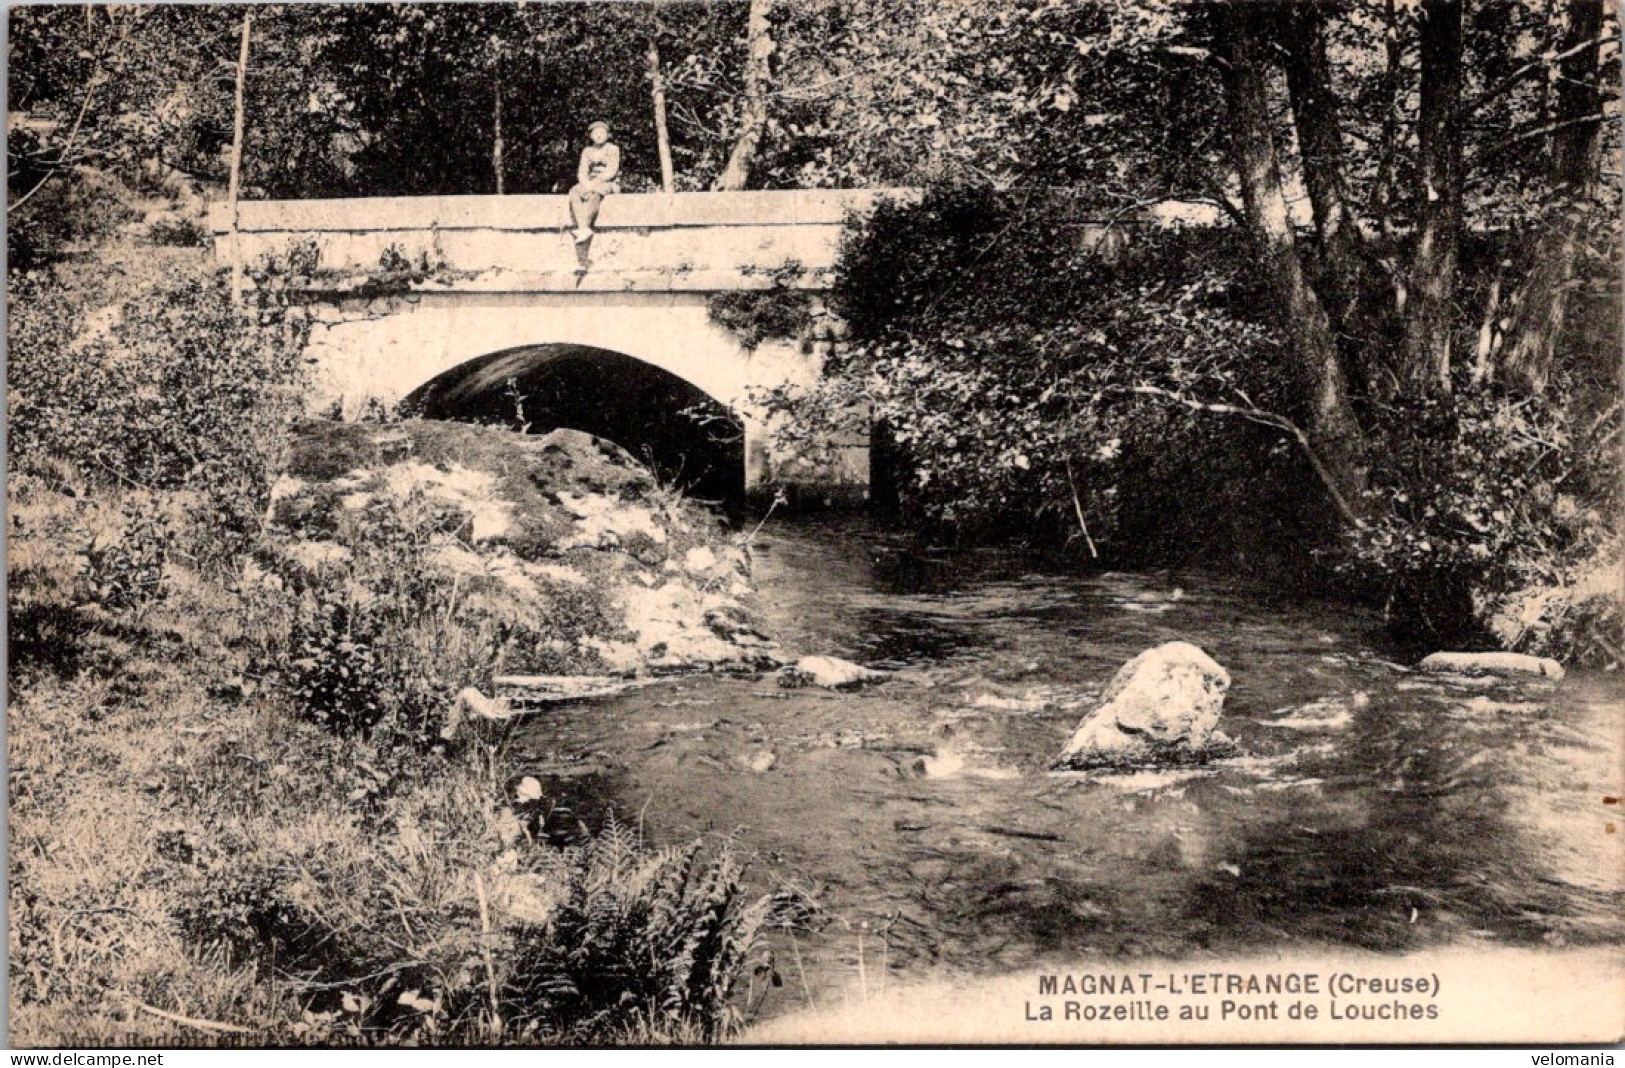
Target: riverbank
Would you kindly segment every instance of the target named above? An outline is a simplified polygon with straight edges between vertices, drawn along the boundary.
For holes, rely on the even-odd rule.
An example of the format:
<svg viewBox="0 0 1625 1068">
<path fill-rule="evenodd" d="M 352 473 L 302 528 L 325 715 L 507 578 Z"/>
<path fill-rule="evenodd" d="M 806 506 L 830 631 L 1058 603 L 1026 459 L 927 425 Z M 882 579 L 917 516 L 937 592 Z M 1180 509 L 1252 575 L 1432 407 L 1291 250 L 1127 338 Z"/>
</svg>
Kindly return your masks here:
<svg viewBox="0 0 1625 1068">
<path fill-rule="evenodd" d="M 495 679 L 513 675 L 613 676 L 762 667 L 772 655 L 751 625 L 746 551 L 715 519 L 660 487 L 616 448 L 571 431 L 530 439 L 501 429 L 419 423 L 307 424 L 292 436 L 262 533 L 232 565 L 205 569 L 188 547 L 217 533 L 191 493 L 92 485 L 68 472 L 12 474 L 10 498 L 11 1038 L 17 1045 L 388 1044 L 713 1039 L 733 1025 L 732 983 L 749 962 L 766 906 L 747 898 L 727 848 L 655 851 L 624 827 L 571 825 L 506 758 L 513 722 L 452 724 L 448 716 L 476 692 L 479 712 L 502 707 Z M 627 970 L 619 954 L 653 952 L 688 937 L 712 938 L 713 950 L 636 976 L 630 1002 L 594 988 L 583 976 Z M 620 917 L 618 935 L 571 923 L 596 908 Z M 675 895 L 676 908 L 651 918 L 650 895 Z"/>
</svg>

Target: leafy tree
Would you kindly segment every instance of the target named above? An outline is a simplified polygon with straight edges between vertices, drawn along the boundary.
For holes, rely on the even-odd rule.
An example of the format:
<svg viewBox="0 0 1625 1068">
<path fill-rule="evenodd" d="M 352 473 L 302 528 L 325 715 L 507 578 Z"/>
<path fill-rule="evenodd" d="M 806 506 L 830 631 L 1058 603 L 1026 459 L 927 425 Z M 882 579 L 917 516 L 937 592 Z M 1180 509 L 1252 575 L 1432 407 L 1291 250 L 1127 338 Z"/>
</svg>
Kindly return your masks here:
<svg viewBox="0 0 1625 1068">
<path fill-rule="evenodd" d="M 672 148 L 680 183 L 699 188 L 718 167 L 723 137 L 713 130 L 734 86 L 723 58 L 744 15 L 738 4 L 663 3 L 656 5 L 371 5 L 319 10 L 293 8 L 287 36 L 310 54 L 305 86 L 298 92 L 276 82 L 256 85 L 256 112 L 305 101 L 341 160 L 343 176 L 329 188 L 315 189 L 309 160 L 278 150 L 287 131 L 278 123 L 266 131 L 250 156 L 272 195 L 412 195 L 563 191 L 573 180 L 576 159 L 588 121 L 609 121 L 630 162 L 625 182 L 634 190 L 653 186 L 658 155 L 648 61 L 651 44 L 666 58 L 662 86 L 672 101 Z"/>
<path fill-rule="evenodd" d="M 1216 330 L 1251 353 L 1214 376 L 1180 376 L 1177 358 L 1128 363 L 1110 350 L 1060 346 L 1073 368 L 1092 367 L 1091 397 L 1125 391 L 1210 417 L 1226 415 L 1273 425 L 1318 476 L 1364 571 L 1389 587 L 1402 613 L 1446 629 L 1483 612 L 1492 592 L 1544 568 L 1549 581 L 1595 539 L 1588 526 L 1612 499 L 1618 440 L 1595 433 L 1618 372 L 1597 356 L 1617 334 L 1617 195 L 1598 179 L 1601 159 L 1617 160 L 1617 22 L 1594 0 L 1524 4 L 1435 0 L 1415 6 L 1370 2 L 1118 6 L 1014 1 L 987 6 L 832 2 L 816 10 L 830 31 L 816 53 L 780 36 L 779 99 L 807 108 L 798 122 L 825 147 L 784 157 L 803 181 L 862 184 L 917 181 L 1000 188 L 1075 184 L 1097 220 L 1166 198 L 1205 199 L 1227 212 L 1268 300 L 1260 321 L 1276 341 L 1263 347 L 1236 322 Z M 1079 321 L 1112 303 L 1072 288 L 1065 257 L 1035 271 L 1014 265 L 1008 243 L 1043 244 L 1042 221 L 1061 226 L 1076 213 L 1048 196 L 998 197 L 961 214 L 962 246 L 928 241 L 917 251 L 876 235 L 917 225 L 933 233 L 941 205 L 921 207 L 913 225 L 877 220 L 868 234 L 894 257 L 889 274 L 861 274 L 876 293 L 849 292 L 856 355 L 834 365 L 848 377 L 841 404 L 875 403 L 905 424 L 902 434 L 945 511 L 973 502 L 1009 503 L 1003 466 L 974 430 L 983 409 L 1001 409 L 988 435 L 1030 425 L 1001 399 L 1032 368 L 1055 369 L 1055 331 L 1067 332 L 1066 312 L 1038 322 L 997 304 L 1040 306 L 1068 293 Z M 1034 407 L 1021 411 L 1059 434 L 1048 443 L 1077 467 L 1118 430 Z M 1548 471 L 1565 492 L 1537 494 L 1530 508 L 1491 507 L 1490 486 L 1519 484 L 1533 470 Z M 1161 317 L 1196 331 L 1177 311 L 1141 297 L 1141 317 L 1118 324 L 1179 352 Z M 984 320 L 911 320 L 909 301 L 962 301 Z M 1052 477 L 1036 499 L 1063 514 L 1075 489 Z M 940 260 L 929 286 L 897 263 Z M 1508 528 L 1489 542 L 1467 532 L 1494 516 Z M 1267 369 L 1267 383 L 1242 383 L 1244 363 Z M 1534 468 L 1524 449 L 1532 436 L 1549 444 Z M 1011 271 L 1009 284 L 975 269 L 985 261 Z M 995 298 L 958 283 L 967 277 L 1008 296 Z M 1545 560 L 1539 568 L 1490 563 Z M 1565 317 L 1582 304 L 1583 328 Z"/>
</svg>

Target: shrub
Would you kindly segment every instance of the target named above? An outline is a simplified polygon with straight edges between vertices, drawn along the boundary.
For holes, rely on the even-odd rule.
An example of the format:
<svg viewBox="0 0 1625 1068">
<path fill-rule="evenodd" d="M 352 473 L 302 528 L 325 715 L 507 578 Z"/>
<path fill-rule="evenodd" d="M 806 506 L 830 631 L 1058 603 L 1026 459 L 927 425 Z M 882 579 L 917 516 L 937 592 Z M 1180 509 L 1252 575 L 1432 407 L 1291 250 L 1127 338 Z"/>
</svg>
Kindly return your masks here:
<svg viewBox="0 0 1625 1068">
<path fill-rule="evenodd" d="M 415 493 L 401 499 L 385 496 L 369 504 L 358 516 L 338 515 L 333 544 L 340 550 L 338 561 L 312 574 L 300 565 L 271 554 L 295 600 L 285 637 L 270 637 L 276 629 L 265 627 L 268 640 L 262 652 L 267 672 L 279 676 L 300 715 L 340 733 L 368 732 L 389 715 L 396 729 L 423 743 L 434 739 L 456 690 L 489 677 L 494 649 L 483 645 L 484 632 L 477 622 L 461 618 L 451 627 L 457 593 L 454 583 L 431 566 L 428 553 L 436 534 L 461 524 L 462 516 L 448 516 Z"/>
<path fill-rule="evenodd" d="M 123 524 L 108 537 L 93 540 L 85 552 L 90 593 L 97 603 L 114 611 L 138 608 L 163 597 L 166 564 L 175 545 L 176 535 L 171 519 L 150 500 L 139 497 L 125 501 L 122 511 Z"/>
<path fill-rule="evenodd" d="M 1595 571 L 1608 572 L 1608 546 L 1618 543 L 1610 517 L 1617 513 L 1620 451 L 1611 413 L 1584 419 L 1574 408 L 1570 383 L 1559 379 L 1541 396 L 1512 396 L 1489 389 L 1470 390 L 1451 400 L 1396 405 L 1380 428 L 1387 458 L 1374 471 L 1375 519 L 1349 536 L 1353 555 L 1346 565 L 1381 585 L 1395 617 L 1415 636 L 1433 642 L 1490 644 L 1570 658 L 1589 649 L 1594 656 L 1618 644 L 1618 598 L 1597 596 Z"/>
<path fill-rule="evenodd" d="M 153 221 L 147 228 L 147 240 L 156 245 L 186 247 L 204 247 L 210 243 L 211 235 L 205 225 L 198 219 L 179 216 L 161 216 Z"/>
<path fill-rule="evenodd" d="M 726 1036 L 741 1020 L 733 1000 L 737 982 L 753 964 L 771 977 L 772 960 L 759 956 L 759 935 L 777 907 L 773 896 L 749 899 L 741 882 L 742 871 L 726 849 L 708 858 L 698 841 L 683 850 L 646 851 L 631 830 L 614 822 L 585 844 L 552 858 L 549 867 L 565 881 L 562 898 L 546 925 L 528 925 L 515 936 L 513 971 L 505 993 L 523 1033 L 575 1043 L 622 1040 L 650 1033 L 689 1035 L 694 1041 L 713 1042 Z"/>
<path fill-rule="evenodd" d="M 1157 230 L 1136 232 L 1112 254 L 1069 222 L 1068 204 L 983 191 L 937 191 L 915 204 L 886 204 L 845 236 L 832 301 L 851 331 L 848 345 L 826 361 L 826 378 L 812 398 L 786 389 L 767 399 L 787 416 L 790 449 L 878 420 L 903 458 L 902 504 L 912 515 L 961 532 L 1081 539 L 1080 511 L 1093 541 L 1111 543 L 1115 527 L 1162 529 L 1171 539 L 1202 543 L 1213 527 L 1202 508 L 1257 514 L 1252 454 L 1258 434 L 1236 419 L 1199 410 L 1193 404 L 1216 402 L 1278 410 L 1291 393 L 1279 372 L 1278 343 L 1262 323 L 1256 286 L 1230 234 Z M 1213 456 L 1250 456 L 1246 463 L 1213 463 Z"/>
<path fill-rule="evenodd" d="M 54 278 L 13 280 L 9 329 L 9 458 L 14 469 L 33 472 L 66 462 L 91 484 L 133 486 L 152 491 L 187 489 L 199 493 L 200 528 L 224 542 L 215 553 L 209 545 L 194 546 L 206 557 L 228 557 L 242 550 L 258 527 L 281 455 L 283 432 L 296 406 L 304 329 L 300 318 L 279 306 L 235 308 L 219 275 L 199 269 L 158 264 L 152 283 L 103 307 Z"/>
<path fill-rule="evenodd" d="M 769 340 L 789 340 L 801 337 L 812 323 L 812 300 L 805 291 L 776 286 L 766 290 L 723 291 L 713 294 L 708 303 L 710 320 L 730 332 L 745 349 L 754 349 Z"/>
</svg>

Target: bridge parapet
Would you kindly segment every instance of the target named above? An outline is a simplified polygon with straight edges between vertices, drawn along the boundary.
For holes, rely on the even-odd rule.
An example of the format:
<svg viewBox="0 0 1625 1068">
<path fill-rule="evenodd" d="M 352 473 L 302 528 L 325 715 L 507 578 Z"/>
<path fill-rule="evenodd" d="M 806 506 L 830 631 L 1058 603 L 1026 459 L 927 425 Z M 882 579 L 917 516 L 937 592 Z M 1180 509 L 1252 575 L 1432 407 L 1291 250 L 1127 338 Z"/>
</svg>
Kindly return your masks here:
<svg viewBox="0 0 1625 1068">
<path fill-rule="evenodd" d="M 881 200 L 917 197 L 911 189 L 882 190 L 799 190 L 722 193 L 620 194 L 605 198 L 585 261 L 571 235 L 567 196 L 473 196 L 241 202 L 234 236 L 226 206 L 217 204 L 210 216 L 219 257 L 229 259 L 235 251 L 247 263 L 313 243 L 319 254 L 319 275 L 341 290 L 344 278 L 377 270 L 391 248 L 414 264 L 426 262 L 432 269 L 420 289 L 484 292 L 681 291 L 751 290 L 781 285 L 809 289 L 829 288 L 846 217 L 871 211 Z"/>
</svg>

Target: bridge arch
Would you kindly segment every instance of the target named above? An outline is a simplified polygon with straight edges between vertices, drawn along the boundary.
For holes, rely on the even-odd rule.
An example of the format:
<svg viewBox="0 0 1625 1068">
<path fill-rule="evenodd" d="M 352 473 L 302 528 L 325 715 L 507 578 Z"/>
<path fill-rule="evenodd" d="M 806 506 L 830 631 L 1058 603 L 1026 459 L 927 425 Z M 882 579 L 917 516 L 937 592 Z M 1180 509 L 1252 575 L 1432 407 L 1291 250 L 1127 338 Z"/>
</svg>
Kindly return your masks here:
<svg viewBox="0 0 1625 1068">
<path fill-rule="evenodd" d="M 312 367 L 311 409 L 356 417 L 376 401 L 391 406 L 418 393 L 425 385 L 453 372 L 468 374 L 494 357 L 550 345 L 602 350 L 671 376 L 729 411 L 743 426 L 745 491 L 753 494 L 773 486 L 805 487 L 816 495 L 849 500 L 868 484 L 867 442 L 836 443 L 838 460 L 811 463 L 775 452 L 771 413 L 759 406 L 758 391 L 766 386 L 809 384 L 817 377 L 820 354 L 797 340 L 768 340 L 750 349 L 711 319 L 708 291 L 524 291 L 508 280 L 499 280 L 493 289 L 430 290 L 402 295 L 338 299 L 317 304 L 307 353 Z M 498 395 L 483 395 L 484 421 L 512 424 L 513 404 L 497 399 L 508 377 L 503 374 Z M 707 480 L 695 493 L 726 490 L 715 495 L 732 500 L 732 490 Z M 677 480 L 692 481 L 692 465 Z M 697 453 L 693 444 L 679 453 Z M 646 442 L 633 442 L 633 453 Z"/>
<path fill-rule="evenodd" d="M 311 349 L 320 369 L 319 392 L 353 401 L 372 397 L 395 402 L 439 374 L 484 356 L 541 343 L 575 344 L 623 353 L 681 378 L 723 404 L 737 408 L 747 404 L 753 384 L 807 373 L 811 367 L 779 366 L 790 353 L 744 350 L 733 336 L 711 321 L 706 293 L 579 292 L 425 292 L 339 307 L 313 334 Z"/>
<path fill-rule="evenodd" d="M 310 409 L 353 418 L 379 404 L 393 405 L 444 374 L 488 357 L 545 344 L 599 348 L 663 370 L 726 408 L 742 423 L 746 491 L 785 489 L 817 499 L 861 500 L 869 479 L 867 435 L 830 433 L 807 449 L 776 434 L 783 418 L 761 398 L 768 389 L 793 393 L 817 380 L 823 351 L 807 338 L 771 338 L 749 347 L 711 318 L 714 295 L 791 286 L 818 302 L 829 289 L 846 220 L 885 200 L 914 195 L 908 190 L 787 191 L 621 195 L 607 200 L 587 249 L 572 240 L 566 197 L 449 197 L 247 202 L 212 216 L 218 252 L 224 262 L 247 263 L 314 246 L 318 263 L 293 294 L 310 313 Z M 404 280 L 380 272 L 380 264 L 403 258 L 423 266 L 425 277 Z"/>
<path fill-rule="evenodd" d="M 662 480 L 701 498 L 737 505 L 745 493 L 745 426 L 736 411 L 686 378 L 625 352 L 589 345 L 555 342 L 518 346 L 473 358 L 438 374 L 406 396 L 404 408 L 420 417 L 495 424 L 539 434 L 563 427 L 584 431 L 617 443 L 650 466 Z"/>
</svg>

